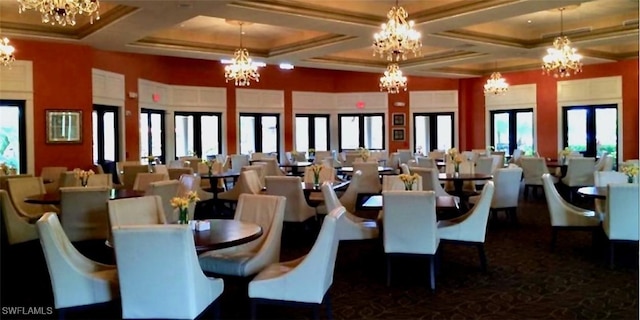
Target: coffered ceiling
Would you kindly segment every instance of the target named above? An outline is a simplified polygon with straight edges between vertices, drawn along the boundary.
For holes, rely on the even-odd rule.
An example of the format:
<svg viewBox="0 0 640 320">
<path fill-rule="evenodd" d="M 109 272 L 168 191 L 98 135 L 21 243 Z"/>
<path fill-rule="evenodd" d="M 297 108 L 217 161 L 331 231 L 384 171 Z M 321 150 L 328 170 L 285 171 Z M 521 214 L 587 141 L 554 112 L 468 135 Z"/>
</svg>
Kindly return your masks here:
<svg viewBox="0 0 640 320">
<path fill-rule="evenodd" d="M 244 32 L 242 43 L 254 59 L 271 64 L 288 63 L 306 67 L 373 72 L 383 72 L 388 61 L 379 56 L 373 56 L 373 34 L 380 30 L 380 24 L 386 21 L 386 14 L 395 3 L 391 0 L 161 0 L 153 1 L 138 0 L 120 1 L 100 0 L 100 19 L 91 25 L 88 18 L 80 17 L 76 26 L 59 27 L 41 23 L 39 14 L 30 10 L 19 15 L 17 0 L 0 0 L 0 33 L 4 36 L 84 44 L 105 50 L 185 57 L 215 60 L 228 59 L 240 45 L 240 21 Z M 399 65 L 406 74 L 458 78 L 483 76 L 495 71 L 509 71 L 539 69 L 542 56 L 560 31 L 560 8 L 564 7 L 564 32 L 583 56 L 585 64 L 609 62 L 638 57 L 639 19 L 639 0 L 402 0 L 398 3 L 404 7 L 422 35 L 422 54 L 417 57 L 411 55 Z"/>
</svg>

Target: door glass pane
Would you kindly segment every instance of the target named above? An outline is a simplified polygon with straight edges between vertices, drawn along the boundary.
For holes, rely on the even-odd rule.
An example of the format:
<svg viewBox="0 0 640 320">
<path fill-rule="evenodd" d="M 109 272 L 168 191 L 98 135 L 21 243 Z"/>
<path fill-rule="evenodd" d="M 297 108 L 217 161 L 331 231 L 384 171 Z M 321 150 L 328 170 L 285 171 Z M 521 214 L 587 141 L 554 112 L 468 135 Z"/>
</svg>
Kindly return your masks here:
<svg viewBox="0 0 640 320">
<path fill-rule="evenodd" d="M 431 148 L 428 137 L 429 117 L 427 116 L 415 116 L 414 126 L 415 134 L 415 150 L 422 150 L 423 153 L 427 155 Z"/>
<path fill-rule="evenodd" d="M 240 116 L 240 154 L 249 154 L 255 152 L 256 148 L 255 147 L 255 118 L 252 116 Z"/>
<path fill-rule="evenodd" d="M 383 123 L 383 116 L 365 116 L 364 123 L 365 126 L 364 131 L 364 138 L 365 148 L 370 149 L 383 149 L 384 142 Z"/>
<path fill-rule="evenodd" d="M 438 115 L 436 119 L 437 131 L 437 149 L 442 150 L 447 150 L 452 148 L 452 144 L 453 138 L 452 134 L 453 130 L 453 117 L 450 115 Z"/>
<path fill-rule="evenodd" d="M 324 117 L 315 117 L 314 120 L 315 127 L 314 131 L 315 139 L 314 143 L 315 145 L 315 150 L 320 151 L 327 151 L 328 147 L 327 143 L 328 139 L 327 135 L 328 129 L 328 119 Z"/>
<path fill-rule="evenodd" d="M 192 150 L 195 150 L 194 145 L 194 135 L 193 116 L 175 115 L 175 121 L 176 157 L 190 156 Z"/>
<path fill-rule="evenodd" d="M 296 117 L 296 140 L 295 149 L 302 151 L 309 149 L 309 117 Z"/>
<path fill-rule="evenodd" d="M 96 111 L 92 111 L 92 147 L 93 161 L 94 163 L 98 163 L 99 158 L 98 151 L 99 146 L 98 135 L 98 115 Z"/>
<path fill-rule="evenodd" d="M 509 154 L 509 113 L 493 113 L 493 126 L 494 130 L 493 134 L 495 151 L 502 151 L 507 153 L 505 154 Z"/>
<path fill-rule="evenodd" d="M 525 152 L 525 154 L 533 154 L 533 112 L 529 111 L 530 112 L 516 112 L 516 148 L 521 150 Z"/>
<path fill-rule="evenodd" d="M 587 135 L 587 109 L 572 109 L 567 111 L 567 131 L 568 147 L 575 151 L 586 151 Z"/>
<path fill-rule="evenodd" d="M 0 118 L 0 163 L 4 163 L 8 166 L 16 169 L 16 172 L 22 172 L 20 166 L 20 138 L 19 134 L 20 130 L 20 108 L 16 106 L 0 106 L 0 114 L 3 114 Z"/>
<path fill-rule="evenodd" d="M 116 124 L 116 116 L 115 112 L 105 112 L 102 118 L 104 139 L 103 143 L 104 147 L 104 160 L 109 161 L 117 161 L 116 156 L 117 151 L 116 148 L 117 139 Z M 94 138 L 98 134 L 94 133 Z"/>
<path fill-rule="evenodd" d="M 617 109 L 613 108 L 596 108 L 595 111 L 596 131 L 595 135 L 596 139 L 596 152 L 598 156 L 601 156 L 603 152 L 606 152 L 614 158 L 614 163 L 617 163 Z"/>
<path fill-rule="evenodd" d="M 201 132 L 202 150 L 203 156 L 210 155 L 216 155 L 221 153 L 221 149 L 219 143 L 220 139 L 219 134 L 219 116 L 215 115 L 209 116 L 201 116 Z"/>
<path fill-rule="evenodd" d="M 359 135 L 360 131 L 358 117 L 356 116 L 340 116 L 341 128 L 341 142 L 340 144 L 342 149 L 357 149 L 360 147 L 359 142 Z"/>
<path fill-rule="evenodd" d="M 163 157 L 162 150 L 162 114 L 151 114 L 151 136 L 152 140 L 151 151 L 153 156 L 159 157 Z"/>
<path fill-rule="evenodd" d="M 141 113 L 140 116 L 139 124 L 140 136 L 140 156 L 144 158 L 148 156 L 149 154 L 148 146 L 149 140 L 149 136 L 148 117 L 149 113 Z"/>
<path fill-rule="evenodd" d="M 262 138 L 262 153 L 278 153 L 277 145 L 278 147 L 278 135 L 277 116 L 261 116 Z"/>
</svg>

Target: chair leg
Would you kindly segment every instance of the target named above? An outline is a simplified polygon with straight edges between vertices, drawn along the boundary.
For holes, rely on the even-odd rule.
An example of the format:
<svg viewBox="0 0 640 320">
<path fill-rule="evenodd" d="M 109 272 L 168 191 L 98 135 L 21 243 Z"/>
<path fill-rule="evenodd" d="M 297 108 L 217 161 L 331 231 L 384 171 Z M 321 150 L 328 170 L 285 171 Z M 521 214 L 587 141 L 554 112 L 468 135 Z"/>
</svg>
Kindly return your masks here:
<svg viewBox="0 0 640 320">
<path fill-rule="evenodd" d="M 391 259 L 389 255 L 386 255 L 387 278 L 386 281 L 387 286 L 390 286 L 391 278 Z"/>
<path fill-rule="evenodd" d="M 557 232 L 558 230 L 556 228 L 552 227 L 551 245 L 551 251 L 554 251 L 557 237 Z"/>
<path fill-rule="evenodd" d="M 326 316 L 328 320 L 332 320 L 333 319 L 332 314 L 332 306 L 331 299 L 329 293 L 330 292 L 327 292 L 325 298 L 325 306 Z"/>
<path fill-rule="evenodd" d="M 528 198 L 529 189 L 530 187 L 526 185 L 524 186 L 523 195 L 525 200 L 529 199 Z"/>
<path fill-rule="evenodd" d="M 478 243 L 477 245 L 479 256 L 480 257 L 482 270 L 485 272 L 487 271 L 487 261 L 484 248 L 484 243 Z"/>
<path fill-rule="evenodd" d="M 612 269 L 614 268 L 614 242 L 610 240 L 609 243 L 609 268 Z"/>
<path fill-rule="evenodd" d="M 250 319 L 255 320 L 257 316 L 257 302 L 253 299 L 251 299 L 250 306 Z"/>
<path fill-rule="evenodd" d="M 518 223 L 517 212 L 517 208 L 511 208 L 509 209 L 508 209 L 510 217 L 510 219 L 514 225 L 517 225 Z"/>
<path fill-rule="evenodd" d="M 434 255 L 430 256 L 429 255 L 430 273 L 430 286 L 432 291 L 435 291 L 435 262 L 436 256 Z"/>
<path fill-rule="evenodd" d="M 320 318 L 319 313 L 320 315 L 320 310 L 321 304 L 314 304 L 312 308 L 312 319 L 316 319 L 316 320 Z"/>
</svg>

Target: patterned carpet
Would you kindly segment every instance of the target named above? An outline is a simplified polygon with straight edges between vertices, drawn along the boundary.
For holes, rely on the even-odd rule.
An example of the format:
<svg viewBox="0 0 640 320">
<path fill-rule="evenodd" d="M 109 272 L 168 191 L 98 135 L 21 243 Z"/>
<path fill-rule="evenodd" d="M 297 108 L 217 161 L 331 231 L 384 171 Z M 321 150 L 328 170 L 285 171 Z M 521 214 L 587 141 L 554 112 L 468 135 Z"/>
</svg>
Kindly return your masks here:
<svg viewBox="0 0 640 320">
<path fill-rule="evenodd" d="M 440 265 L 435 292 L 429 291 L 427 258 L 401 258 L 394 260 L 391 288 L 386 286 L 384 255 L 379 241 L 353 241 L 340 244 L 331 296 L 334 319 L 638 319 L 638 245 L 622 245 L 616 248 L 616 268 L 609 269 L 607 257 L 607 239 L 602 233 L 592 242 L 591 232 L 568 231 L 559 233 L 556 250 L 550 251 L 550 227 L 548 213 L 544 199 L 522 200 L 518 210 L 518 225 L 507 223 L 502 215 L 490 222 L 485 246 L 489 267 L 488 273 L 482 272 L 476 248 L 442 243 Z M 52 297 L 47 271 L 38 244 L 31 243 L 13 248 L 2 247 L 2 306 L 52 306 Z M 247 279 L 225 278 L 225 291 L 221 299 L 222 319 L 249 319 L 248 300 L 246 296 Z M 310 309 L 283 306 L 261 306 L 258 311 L 258 319 L 304 319 L 312 316 Z M 313 241 L 313 236 L 298 237 L 289 232 L 283 238 L 282 259 L 291 259 L 306 253 Z M 116 318 L 120 316 L 119 305 L 114 304 L 66 313 L 68 317 L 77 319 Z M 99 246 L 89 246 L 81 249 L 95 258 L 107 259 L 109 253 Z M 55 318 L 57 315 L 9 317 L 3 309 L 2 319 Z M 208 309 L 201 318 L 211 319 L 213 312 Z"/>
</svg>

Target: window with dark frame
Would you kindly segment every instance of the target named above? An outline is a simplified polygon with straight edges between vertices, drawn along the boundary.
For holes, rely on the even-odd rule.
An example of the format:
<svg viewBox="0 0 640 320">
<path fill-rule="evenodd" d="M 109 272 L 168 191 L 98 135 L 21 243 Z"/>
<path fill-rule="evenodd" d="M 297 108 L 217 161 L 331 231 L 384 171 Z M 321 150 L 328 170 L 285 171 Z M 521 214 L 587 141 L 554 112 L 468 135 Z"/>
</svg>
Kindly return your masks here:
<svg viewBox="0 0 640 320">
<path fill-rule="evenodd" d="M 150 109 L 142 108 L 140 115 L 140 153 L 141 159 L 145 159 L 149 156 L 154 156 L 159 159 L 162 163 L 166 163 L 165 154 L 165 149 L 166 147 L 164 134 L 165 122 L 165 110 Z"/>
<path fill-rule="evenodd" d="M 184 156 L 189 156 L 195 153 L 203 158 L 208 155 L 216 155 L 222 153 L 222 114 L 209 112 L 175 112 L 174 116 L 175 120 L 175 154 L 177 158 Z"/>
<path fill-rule="evenodd" d="M 354 150 L 363 147 L 370 150 L 385 150 L 385 126 L 384 113 L 368 113 L 366 114 L 338 114 L 339 138 L 339 151 L 348 150 Z"/>
<path fill-rule="evenodd" d="M 454 127 L 454 112 L 442 112 L 440 113 L 413 113 L 413 124 L 414 150 L 418 151 L 419 150 L 425 154 L 435 149 L 444 150 L 454 147 L 455 136 Z"/>
<path fill-rule="evenodd" d="M 330 150 L 330 115 L 326 114 L 296 114 L 295 118 L 296 124 L 295 143 L 297 151 L 306 151 L 310 149 L 314 149 L 317 151 L 326 151 Z"/>
<path fill-rule="evenodd" d="M 491 126 L 490 145 L 494 147 L 495 151 L 501 151 L 507 154 L 513 154 L 514 149 L 519 149 L 528 154 L 533 154 L 534 150 L 533 139 L 534 141 L 533 114 L 533 108 L 519 109 L 497 110 L 490 111 L 490 120 Z"/>
<path fill-rule="evenodd" d="M 26 102 L 23 100 L 3 100 L 0 100 L 0 108 L 4 123 L 9 125 L 3 125 L 3 129 L 0 133 L 0 137 L 4 137 L 0 141 L 0 161 L 15 169 L 19 173 L 27 173 L 26 122 Z"/>
<path fill-rule="evenodd" d="M 281 139 L 279 127 L 279 114 L 259 113 L 240 113 L 240 122 L 239 133 L 240 141 L 239 152 L 242 154 L 249 154 L 254 152 L 273 153 L 278 153 L 280 149 Z"/>
</svg>

